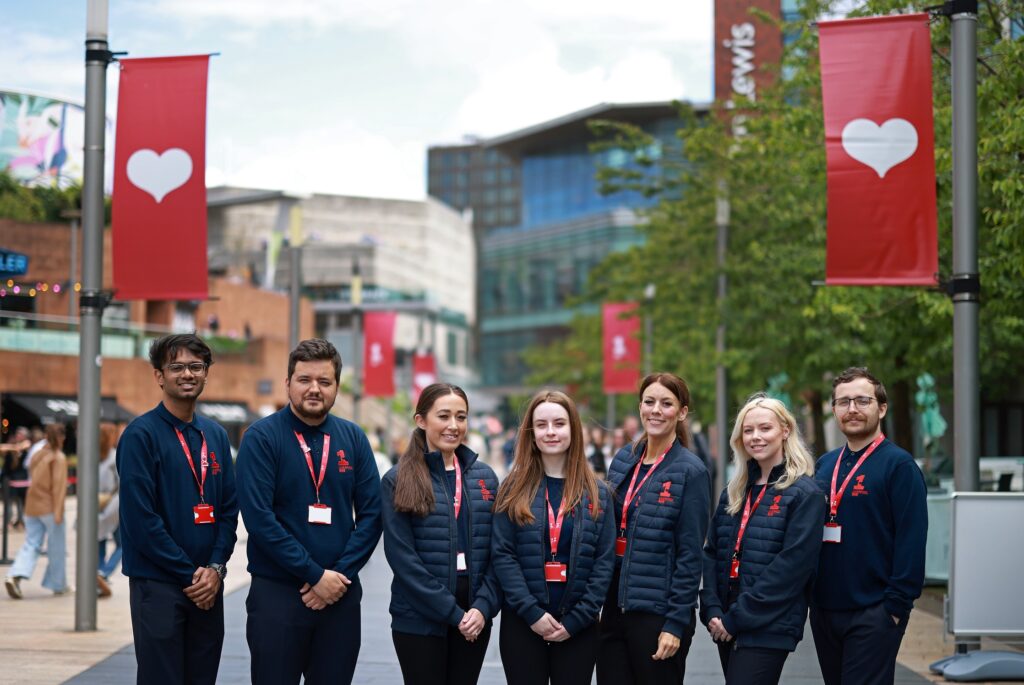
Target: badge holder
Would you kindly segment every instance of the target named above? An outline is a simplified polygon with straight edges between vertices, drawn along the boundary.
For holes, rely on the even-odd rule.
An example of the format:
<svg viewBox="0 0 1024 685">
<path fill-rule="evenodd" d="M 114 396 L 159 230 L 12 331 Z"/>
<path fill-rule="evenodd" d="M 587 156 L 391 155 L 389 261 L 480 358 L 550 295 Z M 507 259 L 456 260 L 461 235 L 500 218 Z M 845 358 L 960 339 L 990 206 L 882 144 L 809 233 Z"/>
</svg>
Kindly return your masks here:
<svg viewBox="0 0 1024 685">
<path fill-rule="evenodd" d="M 837 544 L 841 542 L 842 528 L 839 524 L 832 522 L 824 524 L 823 533 L 823 543 L 832 543 Z"/>
<path fill-rule="evenodd" d="M 309 505 L 308 512 L 308 522 L 312 524 L 323 525 L 331 525 L 331 507 L 320 503 Z"/>
<path fill-rule="evenodd" d="M 739 572 L 740 562 L 739 558 L 734 555 L 731 561 L 730 568 L 730 573 L 729 575 L 730 579 L 735 579 L 739 578 Z"/>
<path fill-rule="evenodd" d="M 566 564 L 553 561 L 545 562 L 544 568 L 545 574 L 545 580 L 548 582 L 554 582 L 563 583 L 567 582 L 567 569 Z"/>
<path fill-rule="evenodd" d="M 194 522 L 196 525 L 209 524 L 215 523 L 214 510 L 211 504 L 201 503 L 193 506 Z"/>
<path fill-rule="evenodd" d="M 460 572 L 467 570 L 467 566 L 465 554 L 464 552 L 458 552 L 457 555 L 456 566 L 456 570 Z"/>
<path fill-rule="evenodd" d="M 623 536 L 621 536 L 616 539 L 615 546 L 615 554 L 620 557 L 624 556 L 626 549 L 627 543 L 627 539 Z"/>
</svg>

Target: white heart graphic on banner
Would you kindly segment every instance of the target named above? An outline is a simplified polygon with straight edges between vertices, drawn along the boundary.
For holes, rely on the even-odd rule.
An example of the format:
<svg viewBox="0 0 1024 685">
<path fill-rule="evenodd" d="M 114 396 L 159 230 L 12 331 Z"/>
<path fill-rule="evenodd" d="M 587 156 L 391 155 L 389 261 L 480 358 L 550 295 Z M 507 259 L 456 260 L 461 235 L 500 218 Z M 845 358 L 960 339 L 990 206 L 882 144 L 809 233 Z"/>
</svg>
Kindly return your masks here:
<svg viewBox="0 0 1024 685">
<path fill-rule="evenodd" d="M 140 149 L 129 157 L 126 169 L 129 180 L 135 185 L 150 194 L 158 204 L 171 192 L 185 184 L 192 175 L 193 165 L 190 155 L 180 148 L 170 148 L 161 155 L 150 149 Z"/>
<path fill-rule="evenodd" d="M 899 118 L 889 119 L 880 126 L 868 119 L 861 118 L 850 121 L 842 130 L 842 144 L 845 151 L 854 159 L 870 167 L 878 174 L 879 178 L 883 178 L 890 169 L 911 157 L 918 147 L 918 135 L 914 126 L 906 120 Z"/>
</svg>

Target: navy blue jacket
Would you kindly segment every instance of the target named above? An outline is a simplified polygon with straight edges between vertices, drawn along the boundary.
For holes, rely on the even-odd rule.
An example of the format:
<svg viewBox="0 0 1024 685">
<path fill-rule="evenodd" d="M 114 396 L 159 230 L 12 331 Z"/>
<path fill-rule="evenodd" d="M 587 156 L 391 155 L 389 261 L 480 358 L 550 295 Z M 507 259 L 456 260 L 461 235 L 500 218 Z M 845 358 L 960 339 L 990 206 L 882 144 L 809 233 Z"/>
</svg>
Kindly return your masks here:
<svg viewBox="0 0 1024 685">
<path fill-rule="evenodd" d="M 119 525 L 123 552 L 122 571 L 127 576 L 173 583 L 182 587 L 190 586 L 195 570 L 210 563 L 226 563 L 234 550 L 238 513 L 234 469 L 227 434 L 219 424 L 197 413 L 189 424 L 178 419 L 161 404 L 133 420 L 121 436 L 115 453 L 120 481 Z M 204 500 L 213 507 L 215 523 L 195 525 L 193 507 L 200 502 L 197 483 L 174 429 L 182 430 L 192 454 L 197 475 L 201 474 L 201 431 L 207 442 L 209 463 L 204 488 Z"/>
<path fill-rule="evenodd" d="M 909 453 L 886 439 L 862 465 L 847 488 L 838 510 L 837 523 L 842 526 L 842 542 L 822 544 L 814 598 L 814 605 L 829 610 L 848 610 L 866 608 L 883 602 L 887 611 L 902 620 L 906 618 L 923 589 L 927 527 L 927 488 L 921 471 Z M 827 496 L 830 489 L 832 474 L 841 450 L 833 450 L 818 459 L 815 476 Z M 852 453 L 847 449 L 838 473 L 837 490 L 863 451 Z"/>
<path fill-rule="evenodd" d="M 616 604 L 624 611 L 642 611 L 665 616 L 663 630 L 679 637 L 690 625 L 697 602 L 702 570 L 702 549 L 709 524 L 710 498 L 710 477 L 701 460 L 676 440 L 664 459 L 639 492 L 640 502 L 628 518 L 627 545 L 622 561 Z M 635 446 L 626 446 L 617 453 L 609 469 L 608 483 L 621 498 L 637 463 L 643 455 L 645 443 Z M 621 524 L 616 520 L 616 531 Z"/>
<path fill-rule="evenodd" d="M 582 501 L 572 512 L 573 527 L 565 593 L 554 617 L 561 622 L 570 635 L 576 635 L 596 621 L 608 589 L 614 567 L 615 520 L 608 488 L 604 482 L 599 482 L 599 514 L 595 519 L 589 497 L 584 493 Z M 538 486 L 531 508 L 534 518 L 533 524 L 517 526 L 505 511 L 495 515 L 492 552 L 494 568 L 504 593 L 504 604 L 531 625 L 545 615 L 543 605 L 549 603 L 548 585 L 544 575 L 544 563 L 550 550 L 546 532 L 547 513 L 544 489 Z"/>
<path fill-rule="evenodd" d="M 739 590 L 735 603 L 728 607 L 730 569 L 742 513 L 730 514 L 725 510 L 729 506 L 728 491 L 723 491 L 705 547 L 703 586 L 701 593 L 701 621 L 706 625 L 712 618 L 719 618 L 740 647 L 772 648 L 793 651 L 802 637 L 822 539 L 822 519 L 826 508 L 825 497 L 814 479 L 805 475 L 783 490 L 777 490 L 772 486 L 784 473 L 784 466 L 779 465 L 770 473 L 768 489 L 756 510 L 751 515 L 741 544 Z M 748 462 L 750 485 L 760 476 L 760 467 L 751 458 Z"/>
<path fill-rule="evenodd" d="M 465 614 L 455 601 L 456 586 L 457 526 L 455 517 L 453 495 L 449 490 L 441 452 L 430 452 L 424 456 L 430 473 L 435 499 L 435 510 L 424 517 L 394 510 L 394 494 L 398 467 L 393 467 L 382 479 L 384 510 L 384 547 L 387 559 L 393 571 L 391 610 L 393 631 L 422 635 L 444 635 L 449 626 L 458 626 Z M 491 468 L 477 459 L 477 454 L 461 444 L 455 451 L 462 470 L 463 500 L 460 516 L 469 515 L 470 547 L 466 560 L 470 583 L 469 607 L 478 609 L 488 621 L 496 615 L 500 607 L 500 592 L 491 565 L 492 508 L 498 485 L 497 478 Z"/>
<path fill-rule="evenodd" d="M 365 434 L 356 424 L 330 415 L 316 427 L 305 424 L 287 407 L 254 423 L 245 433 L 238 454 L 239 499 L 243 518 L 249 535 L 247 548 L 249 573 L 300 585 L 318 583 L 327 568 L 343 574 L 358 588 L 358 574 L 373 552 L 381 535 L 380 481 L 375 459 Z M 330 435 L 329 458 L 319 497 L 321 503 L 331 507 L 332 525 L 311 524 L 308 520 L 308 507 L 316 502 L 316 492 L 307 462 L 294 432 L 301 432 L 309 448 L 315 473 L 319 474 L 324 436 Z"/>
</svg>

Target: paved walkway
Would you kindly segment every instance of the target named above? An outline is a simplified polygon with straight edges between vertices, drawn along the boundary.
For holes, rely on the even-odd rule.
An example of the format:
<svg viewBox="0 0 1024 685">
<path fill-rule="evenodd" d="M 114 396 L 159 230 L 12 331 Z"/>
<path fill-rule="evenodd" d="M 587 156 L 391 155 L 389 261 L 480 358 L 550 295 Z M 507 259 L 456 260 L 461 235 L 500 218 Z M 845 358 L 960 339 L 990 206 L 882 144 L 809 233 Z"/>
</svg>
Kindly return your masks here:
<svg viewBox="0 0 1024 685">
<path fill-rule="evenodd" d="M 26 599 L 18 602 L 0 595 L 0 685 L 70 683 L 77 685 L 127 685 L 136 679 L 128 603 L 127 579 L 119 575 L 114 582 L 114 596 L 98 603 L 98 631 L 74 633 L 74 595 L 55 597 L 38 586 L 46 563 L 42 560 L 33 578 L 23 583 Z M 364 585 L 362 650 L 354 681 L 361 684 L 398 683 L 402 682 L 390 635 L 388 607 L 391 573 L 380 547 L 360 576 Z M 218 683 L 249 683 L 249 659 L 244 633 L 248 577 L 245 571 L 245 533 L 243 529 L 229 568 L 226 604 L 226 635 Z M 952 641 L 944 638 L 941 620 L 925 611 L 914 611 L 901 654 L 896 683 L 906 685 L 942 681 L 926 672 L 928 664 L 953 652 Z M 699 628 L 687 661 L 687 683 L 717 685 L 723 682 L 716 650 L 705 630 Z M 796 685 L 821 684 L 809 628 L 799 648 L 788 660 L 781 682 Z M 495 629 L 479 683 L 486 685 L 504 683 Z M 73 583 L 74 530 L 69 531 L 69 582 Z M 15 554 L 23 536 L 16 534 L 11 537 L 11 556 Z M 69 500 L 68 521 L 74 521 L 74 499 Z"/>
</svg>

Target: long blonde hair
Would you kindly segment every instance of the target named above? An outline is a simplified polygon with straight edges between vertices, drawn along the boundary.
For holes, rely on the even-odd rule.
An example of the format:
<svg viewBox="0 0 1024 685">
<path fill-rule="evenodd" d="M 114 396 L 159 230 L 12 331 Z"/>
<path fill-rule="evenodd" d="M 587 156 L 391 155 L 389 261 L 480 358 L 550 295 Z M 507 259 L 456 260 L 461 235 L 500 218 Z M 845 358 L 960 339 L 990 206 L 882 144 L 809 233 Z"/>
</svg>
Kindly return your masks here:
<svg viewBox="0 0 1024 685">
<path fill-rule="evenodd" d="M 803 442 L 795 418 L 781 401 L 758 394 L 748 400 L 740 410 L 735 420 L 730 442 L 733 452 L 734 472 L 727 487 L 729 503 L 726 511 L 733 516 L 742 508 L 748 483 L 748 463 L 752 458 L 746 451 L 743 444 L 742 428 L 746 415 L 753 409 L 762 408 L 771 411 L 783 430 L 788 430 L 788 435 L 782 446 L 785 474 L 772 486 L 777 490 L 784 490 L 804 475 L 813 476 L 814 470 L 813 460 Z"/>
</svg>

